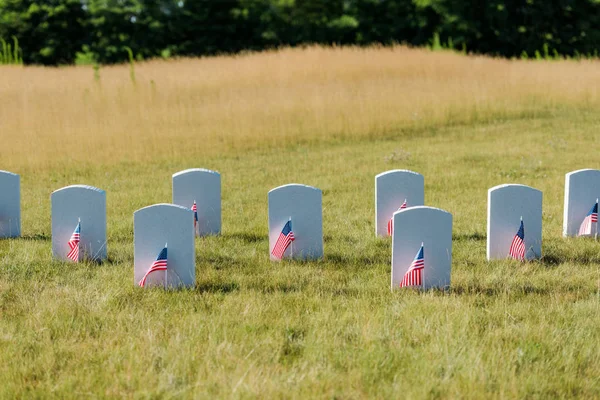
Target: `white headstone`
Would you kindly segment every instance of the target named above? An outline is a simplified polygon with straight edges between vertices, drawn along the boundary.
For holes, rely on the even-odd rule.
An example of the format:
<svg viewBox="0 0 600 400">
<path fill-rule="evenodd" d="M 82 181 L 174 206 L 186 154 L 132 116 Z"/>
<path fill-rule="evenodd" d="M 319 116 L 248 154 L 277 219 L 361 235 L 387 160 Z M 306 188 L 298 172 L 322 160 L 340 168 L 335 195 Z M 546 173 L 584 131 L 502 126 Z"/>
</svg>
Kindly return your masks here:
<svg viewBox="0 0 600 400">
<path fill-rule="evenodd" d="M 487 260 L 508 258 L 510 246 L 519 229 L 521 217 L 523 218 L 525 245 L 525 259 L 541 258 L 542 224 L 542 192 L 529 186 L 514 184 L 506 184 L 491 188 L 488 192 L 487 244 Z"/>
<path fill-rule="evenodd" d="M 577 236 L 581 224 L 588 213 L 600 196 L 600 170 L 585 169 L 574 171 L 566 174 L 565 179 L 564 213 L 563 226 L 563 236 Z"/>
<path fill-rule="evenodd" d="M 221 233 L 221 178 L 218 172 L 205 169 L 188 169 L 177 173 L 172 176 L 172 182 L 173 186 L 172 199 L 173 204 L 179 205 L 190 209 L 196 200 L 198 214 L 197 235 L 201 236 L 210 235 L 216 235 Z"/>
<path fill-rule="evenodd" d="M 137 210 L 134 214 L 134 284 L 137 285 L 152 265 L 163 248 L 167 245 L 167 271 L 157 271 L 148 275 L 145 287 L 158 286 L 171 288 L 186 287 L 193 287 L 195 283 L 195 258 L 193 214 L 190 208 L 169 204 L 157 204 Z"/>
<path fill-rule="evenodd" d="M 406 199 L 407 207 L 420 206 L 424 205 L 424 178 L 421 174 L 407 170 L 391 170 L 380 174 L 375 177 L 375 230 L 377 236 L 387 236 L 387 225 L 392 216 L 401 206 Z"/>
<path fill-rule="evenodd" d="M 424 250 L 423 289 L 436 288 L 444 289 L 450 286 L 452 255 L 452 215 L 446 211 L 436 208 L 424 206 L 416 206 L 396 212 L 393 216 L 395 226 L 392 237 L 392 260 L 391 289 L 399 288 L 400 284 L 423 243 Z"/>
<path fill-rule="evenodd" d="M 86 259 L 99 261 L 106 259 L 107 254 L 106 223 L 106 191 L 90 186 L 82 185 L 73 185 L 54 191 L 51 196 L 52 242 L 53 257 L 63 260 L 67 260 L 67 255 L 70 250 L 68 243 L 80 219 L 81 222 L 80 241 L 79 245 L 80 251 L 80 259 Z"/>
<path fill-rule="evenodd" d="M 9 172 L 0 170 L 0 238 L 20 237 L 21 233 L 20 200 L 20 179 L 19 175 Z"/>
<path fill-rule="evenodd" d="M 289 184 L 272 189 L 268 194 L 269 236 L 269 251 L 272 260 L 276 260 L 272 253 L 275 244 L 286 223 L 291 219 L 292 229 L 295 239 L 284 253 L 284 258 L 305 259 L 317 259 L 323 257 L 322 199 L 322 191 L 314 187 L 297 184 Z"/>
</svg>

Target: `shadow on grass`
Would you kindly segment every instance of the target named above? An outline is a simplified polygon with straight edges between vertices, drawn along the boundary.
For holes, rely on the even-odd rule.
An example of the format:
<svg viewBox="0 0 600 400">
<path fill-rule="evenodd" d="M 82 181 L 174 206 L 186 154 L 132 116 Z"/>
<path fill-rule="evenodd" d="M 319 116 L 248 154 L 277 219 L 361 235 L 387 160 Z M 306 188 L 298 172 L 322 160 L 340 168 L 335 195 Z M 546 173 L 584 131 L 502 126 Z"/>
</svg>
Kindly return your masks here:
<svg viewBox="0 0 600 400">
<path fill-rule="evenodd" d="M 304 290 L 307 284 L 296 282 L 297 283 L 279 282 L 274 282 L 270 283 L 262 282 L 263 283 L 250 285 L 249 288 L 260 292 L 265 294 L 280 293 L 295 293 L 300 292 Z"/>
<path fill-rule="evenodd" d="M 341 264 L 345 266 L 368 266 L 380 264 L 389 264 L 391 258 L 391 254 L 377 252 L 377 253 L 369 255 L 364 255 L 356 256 L 351 254 L 333 253 L 326 254 L 324 260 L 329 263 L 336 264 Z"/>
<path fill-rule="evenodd" d="M 543 255 L 541 259 L 536 262 L 538 262 L 543 265 L 549 267 L 554 267 L 558 265 L 566 260 L 566 257 L 561 257 L 558 255 L 552 254 L 548 254 L 550 255 Z"/>
<path fill-rule="evenodd" d="M 202 283 L 197 283 L 195 287 L 195 291 L 203 293 L 221 293 L 225 294 L 234 292 L 239 290 L 239 284 L 235 282 L 200 282 Z"/>
<path fill-rule="evenodd" d="M 551 268 L 559 266 L 561 264 L 566 263 L 585 264 L 583 265 L 591 264 L 595 264 L 600 263 L 600 253 L 596 250 L 586 250 L 588 251 L 579 252 L 575 254 L 569 255 L 564 254 L 559 252 L 555 253 L 544 254 L 541 259 L 534 261 L 546 267 Z"/>
<path fill-rule="evenodd" d="M 485 241 L 487 237 L 485 233 L 477 232 L 472 232 L 474 233 L 458 234 L 453 234 L 453 235 L 452 239 L 458 241 L 466 240 L 471 241 Z"/>
<path fill-rule="evenodd" d="M 264 235 L 261 235 L 253 233 L 245 232 L 241 232 L 243 233 L 235 233 L 222 235 L 226 238 L 231 238 L 241 240 L 248 243 L 255 243 L 264 241 L 268 241 L 268 236 Z"/>
<path fill-rule="evenodd" d="M 495 287 L 476 285 L 460 285 L 456 286 L 452 286 L 449 290 L 449 294 L 462 295 L 481 295 L 489 297 L 495 297 L 503 294 L 510 293 L 514 294 L 515 293 L 526 295 L 531 294 L 542 295 L 546 295 L 550 293 L 548 289 L 534 286 L 532 285 L 526 285 L 510 287 L 502 286 L 504 287 Z"/>
<path fill-rule="evenodd" d="M 21 239 L 35 241 L 49 241 L 51 240 L 51 236 L 46 234 L 34 234 L 32 235 L 24 235 L 19 238 L 11 238 L 14 239 Z"/>
</svg>

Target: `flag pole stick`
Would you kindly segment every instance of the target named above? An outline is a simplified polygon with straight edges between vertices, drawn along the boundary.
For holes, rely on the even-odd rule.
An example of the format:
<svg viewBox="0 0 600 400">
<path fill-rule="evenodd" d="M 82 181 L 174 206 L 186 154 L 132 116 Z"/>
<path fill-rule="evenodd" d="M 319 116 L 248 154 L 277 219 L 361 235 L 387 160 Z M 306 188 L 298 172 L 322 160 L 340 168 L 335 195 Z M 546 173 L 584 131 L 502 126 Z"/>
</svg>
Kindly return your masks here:
<svg viewBox="0 0 600 400">
<path fill-rule="evenodd" d="M 423 253 L 423 268 L 421 271 L 422 277 L 421 275 L 422 282 L 422 286 L 421 284 L 422 290 L 423 291 L 425 291 L 425 258 Z M 422 242 L 421 246 L 423 249 L 424 251 L 424 242 Z"/>
<path fill-rule="evenodd" d="M 168 270 L 168 266 L 167 269 L 165 269 L 165 276 L 164 281 L 165 279 L 164 288 L 166 291 L 168 287 L 167 286 Z M 165 248 L 167 248 L 167 243 L 165 243 Z M 168 263 L 166 264 L 168 265 Z M 168 257 L 167 258 L 168 260 Z"/>
<path fill-rule="evenodd" d="M 81 240 L 81 236 L 80 217 L 78 217 L 78 224 L 80 229 L 80 233 L 79 242 L 78 241 L 77 245 L 79 249 L 80 250 L 81 250 L 81 245 L 80 247 Z M 80 251 L 78 251 L 78 257 L 77 262 L 79 262 L 81 258 L 82 254 L 80 254 L 79 255 Z"/>
<path fill-rule="evenodd" d="M 596 234 L 594 236 L 594 240 L 598 241 L 598 223 L 596 220 Z M 598 208 L 598 199 L 596 199 L 596 208 Z M 597 209 L 596 211 L 598 211 Z M 598 214 L 597 212 L 596 214 Z M 590 222 L 591 224 L 591 221 Z"/>
<path fill-rule="evenodd" d="M 293 246 L 293 241 L 291 241 L 290 246 L 291 247 L 290 250 L 290 258 L 293 259 L 293 250 L 294 244 Z M 289 218 L 290 226 L 291 228 L 291 215 Z M 293 232 L 293 228 L 291 231 Z M 289 236 L 289 233 L 288 234 Z"/>
</svg>

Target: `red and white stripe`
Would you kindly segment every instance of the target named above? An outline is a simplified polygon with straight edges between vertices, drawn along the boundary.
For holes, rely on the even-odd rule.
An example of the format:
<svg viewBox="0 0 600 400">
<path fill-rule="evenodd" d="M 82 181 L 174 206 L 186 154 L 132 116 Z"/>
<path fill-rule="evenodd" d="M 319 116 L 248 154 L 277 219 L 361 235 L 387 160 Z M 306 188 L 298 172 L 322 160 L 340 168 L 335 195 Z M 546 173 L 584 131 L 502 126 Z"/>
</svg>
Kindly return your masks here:
<svg viewBox="0 0 600 400">
<path fill-rule="evenodd" d="M 388 222 L 387 226 L 387 230 L 388 236 L 392 236 L 393 232 L 393 214 L 392 216 Z M 399 211 L 407 208 L 407 203 L 406 198 L 403 203 L 398 210 Z"/>
<path fill-rule="evenodd" d="M 400 287 L 419 286 L 423 286 L 422 274 L 424 267 L 424 259 L 418 259 L 413 261 L 410 267 L 404 276 L 400 283 Z"/>
<path fill-rule="evenodd" d="M 579 230 L 578 235 L 592 235 L 592 233 L 593 223 L 597 223 L 598 221 L 598 215 L 597 213 L 593 213 L 591 214 L 586 216 L 581 225 Z"/>
<path fill-rule="evenodd" d="M 509 251 L 509 257 L 519 260 L 523 261 L 525 258 L 525 245 L 524 240 L 523 240 L 517 235 L 515 235 L 511 244 Z"/>
<path fill-rule="evenodd" d="M 74 232 L 71 237 L 68 243 L 70 250 L 68 254 L 67 253 L 67 258 L 75 262 L 79 262 L 79 252 L 80 234 Z"/>
<path fill-rule="evenodd" d="M 278 259 L 282 259 L 284 254 L 286 250 L 289 246 L 295 239 L 293 231 L 290 231 L 287 236 L 280 232 L 280 234 L 274 247 L 271 254 Z"/>
<path fill-rule="evenodd" d="M 152 265 L 138 284 L 140 287 L 144 287 L 146 282 L 147 277 L 153 272 L 158 271 L 162 271 L 167 270 L 167 261 L 166 259 L 162 259 L 160 260 L 156 260 Z"/>
</svg>

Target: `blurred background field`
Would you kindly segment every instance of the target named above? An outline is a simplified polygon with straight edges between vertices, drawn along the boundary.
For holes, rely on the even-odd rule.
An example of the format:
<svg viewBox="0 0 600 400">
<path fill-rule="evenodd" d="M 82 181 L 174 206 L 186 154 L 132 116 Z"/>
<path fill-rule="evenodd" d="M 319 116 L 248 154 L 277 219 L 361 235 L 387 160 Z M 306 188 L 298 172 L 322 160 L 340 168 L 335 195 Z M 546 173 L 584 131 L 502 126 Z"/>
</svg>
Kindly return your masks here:
<svg viewBox="0 0 600 400">
<path fill-rule="evenodd" d="M 575 115 L 596 110 L 600 100 L 599 90 L 600 72 L 597 60 L 541 62 L 468 57 L 449 51 L 437 52 L 400 47 L 378 48 L 331 48 L 311 47 L 237 56 L 145 62 L 132 66 L 51 68 L 33 67 L 3 67 L 0 76 L 0 116 L 3 138 L 12 145 L 0 147 L 0 158 L 5 169 L 32 168 L 60 163 L 109 164 L 119 161 L 147 161 L 199 154 L 208 155 L 284 146 L 352 140 L 396 138 L 447 126 L 549 116 L 559 112 Z"/>
<path fill-rule="evenodd" d="M 600 321 L 600 253 L 594 240 L 565 240 L 561 237 L 564 173 L 581 168 L 599 168 L 598 61 L 539 62 L 496 59 L 405 48 L 308 48 L 233 56 L 135 63 L 135 81 L 127 65 L 100 68 L 95 76 L 92 67 L 4 67 L 0 68 L 0 168 L 22 174 L 23 239 L 0 241 L 0 380 L 0 398 L 124 397 L 129 398 L 273 398 L 434 398 L 597 397 L 600 392 Z M 219 170 L 223 177 L 223 236 L 196 240 L 197 286 L 184 291 L 140 290 L 133 285 L 132 213 L 140 207 L 171 200 L 170 174 L 192 166 Z M 393 168 L 413 169 L 425 175 L 425 204 L 451 211 L 454 218 L 452 287 L 447 293 L 389 292 L 391 241 L 374 238 L 374 175 Z M 108 262 L 102 265 L 61 263 L 51 260 L 49 193 L 61 187 L 82 182 L 108 191 Z M 486 189 L 508 182 L 530 185 L 544 191 L 543 259 L 537 263 L 485 262 Z M 325 258 L 318 262 L 273 264 L 268 260 L 267 191 L 293 181 L 323 189 Z"/>
</svg>

